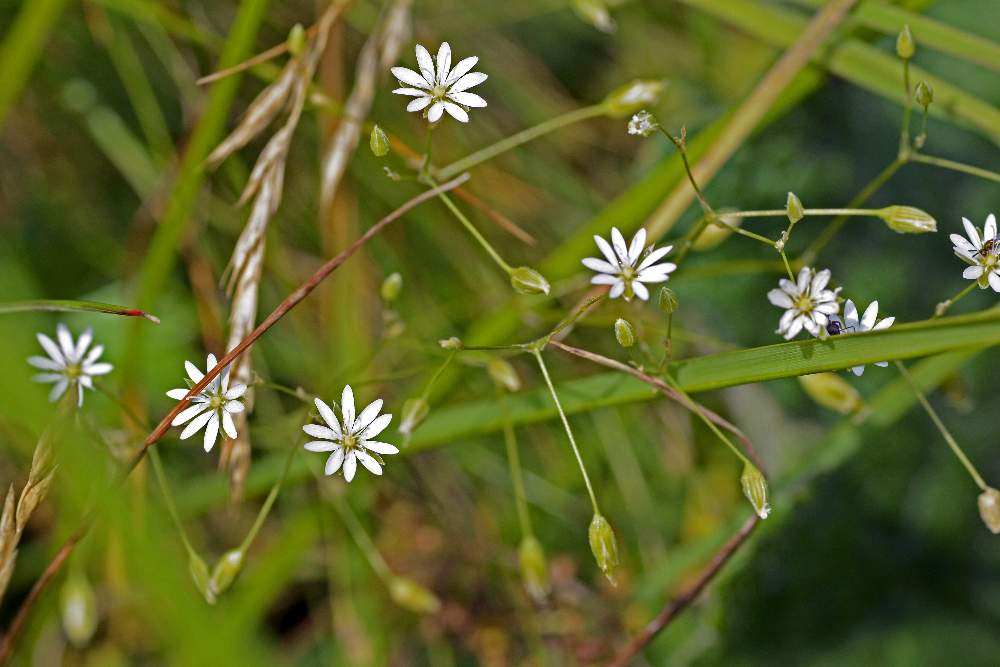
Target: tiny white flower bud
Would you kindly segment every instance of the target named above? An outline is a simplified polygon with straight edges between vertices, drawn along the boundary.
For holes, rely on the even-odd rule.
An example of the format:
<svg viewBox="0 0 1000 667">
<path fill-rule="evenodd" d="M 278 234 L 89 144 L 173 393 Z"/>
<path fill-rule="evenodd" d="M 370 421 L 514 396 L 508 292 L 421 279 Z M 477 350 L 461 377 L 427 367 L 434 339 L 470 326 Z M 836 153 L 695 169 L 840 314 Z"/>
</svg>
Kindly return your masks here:
<svg viewBox="0 0 1000 667">
<path fill-rule="evenodd" d="M 915 207 L 896 205 L 881 209 L 879 215 L 891 229 L 899 233 L 916 233 L 937 232 L 936 220 L 927 213 Z"/>
<path fill-rule="evenodd" d="M 595 513 L 590 524 L 588 533 L 590 546 L 596 561 L 602 571 L 611 583 L 616 585 L 615 574 L 620 564 L 615 534 L 609 522 L 600 514 Z"/>
<path fill-rule="evenodd" d="M 440 601 L 431 591 L 410 579 L 399 576 L 393 576 L 389 583 L 389 590 L 390 596 L 395 603 L 408 610 L 420 614 L 429 614 L 436 613 L 441 607 Z"/>
<path fill-rule="evenodd" d="M 551 590 L 549 577 L 548 566 L 543 549 L 539 541 L 533 535 L 529 535 L 522 540 L 518 550 L 519 561 L 522 580 L 529 597 L 538 604 L 544 603 Z"/>
<path fill-rule="evenodd" d="M 373 154 L 377 157 L 385 157 L 390 151 L 390 143 L 388 137 L 382 128 L 376 124 L 373 127 L 370 137 L 370 147 Z"/>
<path fill-rule="evenodd" d="M 603 102 L 606 112 L 609 116 L 622 118 L 634 113 L 647 106 L 654 104 L 659 98 L 666 85 L 663 81 L 649 80 L 635 80 L 618 88 L 610 93 Z"/>
<path fill-rule="evenodd" d="M 981 517 L 983 521 L 991 532 L 995 534 L 1000 534 L 1000 491 L 991 487 L 978 496 L 978 505 Z"/>
<path fill-rule="evenodd" d="M 216 601 L 216 597 L 209 587 L 209 581 L 210 577 L 207 565 L 203 559 L 197 554 L 192 551 L 189 555 L 189 572 L 196 588 L 210 605 L 214 605 Z"/>
<path fill-rule="evenodd" d="M 390 303 L 396 300 L 401 292 L 403 281 L 402 277 L 398 272 L 394 272 L 385 278 L 380 289 L 381 297 L 385 302 Z"/>
<path fill-rule="evenodd" d="M 743 492 L 752 505 L 756 514 L 762 519 L 766 519 L 771 510 L 767 500 L 768 492 L 768 488 L 766 480 L 763 474 L 753 464 L 747 463 L 740 479 Z"/>
<path fill-rule="evenodd" d="M 404 402 L 400 424 L 398 430 L 406 435 L 411 435 L 415 428 L 426 418 L 429 413 L 429 404 L 424 398 L 409 399 Z"/>
<path fill-rule="evenodd" d="M 487 363 L 487 370 L 492 379 L 499 385 L 503 387 L 508 391 L 515 392 L 521 388 L 521 382 L 514 367 L 507 360 L 497 357 L 493 357 Z"/>
<path fill-rule="evenodd" d="M 232 549 L 224 554 L 215 565 L 208 583 L 208 589 L 214 596 L 218 597 L 228 589 L 241 571 L 245 556 L 245 553 L 240 549 Z"/>
<path fill-rule="evenodd" d="M 614 327 L 614 331 L 617 342 L 624 348 L 631 348 L 635 343 L 635 337 L 633 329 L 630 323 L 626 320 L 622 318 L 618 318 L 615 323 Z"/>
<path fill-rule="evenodd" d="M 804 217 L 804 209 L 800 200 L 793 192 L 788 192 L 786 204 L 786 214 L 789 220 L 792 224 L 796 223 Z"/>
<path fill-rule="evenodd" d="M 529 295 L 548 295 L 550 288 L 548 281 L 538 272 L 530 267 L 523 266 L 514 269 L 510 274 L 510 278 L 513 289 L 519 293 Z"/>
<path fill-rule="evenodd" d="M 286 45 L 289 52 L 293 57 L 298 57 L 303 51 L 306 40 L 305 30 L 302 25 L 297 23 L 290 30 L 287 38 Z"/>
<path fill-rule="evenodd" d="M 908 24 L 905 24 L 903 28 L 898 35 L 896 43 L 896 54 L 902 59 L 907 60 L 913 57 L 915 50 L 915 42 L 912 33 Z"/>
<path fill-rule="evenodd" d="M 614 31 L 616 26 L 606 4 L 603 0 L 574 0 L 574 10 L 582 19 L 602 32 L 610 33 Z"/>
<path fill-rule="evenodd" d="M 456 351 L 462 350 L 464 346 L 461 340 L 456 337 L 451 337 L 449 338 L 439 340 L 439 345 L 442 349 Z"/>
<path fill-rule="evenodd" d="M 930 84 L 923 80 L 921 80 L 916 85 L 914 93 L 914 98 L 917 103 L 925 109 L 933 102 L 934 96 L 933 89 Z"/>
<path fill-rule="evenodd" d="M 98 625 L 98 613 L 95 594 L 93 588 L 84 576 L 80 574 L 73 574 L 68 577 L 61 590 L 60 599 L 60 605 L 63 629 L 71 644 L 78 648 L 86 646 L 94 636 Z"/>
</svg>

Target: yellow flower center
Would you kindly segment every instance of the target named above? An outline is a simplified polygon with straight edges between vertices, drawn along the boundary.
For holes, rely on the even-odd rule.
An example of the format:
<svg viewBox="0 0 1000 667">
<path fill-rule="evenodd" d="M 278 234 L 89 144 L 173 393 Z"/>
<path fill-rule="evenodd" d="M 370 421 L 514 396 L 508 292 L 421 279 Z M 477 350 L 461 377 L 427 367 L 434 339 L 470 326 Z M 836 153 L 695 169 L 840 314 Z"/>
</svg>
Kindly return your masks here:
<svg viewBox="0 0 1000 667">
<path fill-rule="evenodd" d="M 65 373 L 70 379 L 74 380 L 79 378 L 83 374 L 82 367 L 78 364 L 70 364 L 66 366 Z"/>
<path fill-rule="evenodd" d="M 342 445 L 345 450 L 350 450 L 357 447 L 359 443 L 357 436 L 350 434 L 344 437 L 342 441 Z"/>
</svg>

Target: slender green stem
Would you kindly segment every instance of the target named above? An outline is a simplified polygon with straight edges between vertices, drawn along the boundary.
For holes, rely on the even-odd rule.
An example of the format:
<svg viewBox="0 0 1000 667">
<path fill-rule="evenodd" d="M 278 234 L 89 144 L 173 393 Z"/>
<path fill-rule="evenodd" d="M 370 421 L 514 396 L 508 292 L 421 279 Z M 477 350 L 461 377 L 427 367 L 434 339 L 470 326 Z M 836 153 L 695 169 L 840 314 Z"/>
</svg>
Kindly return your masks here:
<svg viewBox="0 0 1000 667">
<path fill-rule="evenodd" d="M 429 173 L 429 169 L 431 161 L 433 132 L 435 125 L 433 124 L 428 124 L 425 143 L 424 159 L 420 171 L 420 177 L 426 177 Z"/>
<path fill-rule="evenodd" d="M 450 198 L 446 194 L 442 193 L 437 195 L 447 206 L 474 238 L 501 269 L 509 275 L 513 270 L 512 267 L 506 262 L 486 239 Z M 427 177 L 425 180 L 433 187 L 439 186 L 433 178 Z"/>
<path fill-rule="evenodd" d="M 984 491 L 989 488 L 981 476 L 948 430 L 931 405 L 902 362 L 896 361 L 895 363 L 901 374 L 912 390 L 914 394 L 937 428 L 955 455 L 966 469 L 973 480 L 980 489 Z"/>
<path fill-rule="evenodd" d="M 976 176 L 988 180 L 996 182 L 1000 182 L 1000 173 L 990 170 L 943 158 L 917 153 L 910 156 L 911 161 L 932 165 L 951 170 Z"/>
<path fill-rule="evenodd" d="M 553 330 L 543 337 L 546 341 L 554 336 L 573 325 L 578 321 L 593 307 L 606 297 L 606 292 L 599 295 L 588 300 L 578 309 L 559 322 Z"/>
<path fill-rule="evenodd" d="M 689 253 L 705 228 L 710 224 L 711 220 L 710 216 L 705 215 L 693 225 L 690 231 L 686 234 L 677 257 L 674 261 L 679 266 Z"/>
<path fill-rule="evenodd" d="M 775 241 L 765 236 L 744 229 L 728 222 L 722 218 L 717 218 L 714 222 L 728 228 L 732 231 L 743 236 L 753 239 L 765 244 L 773 249 L 775 246 Z"/>
<path fill-rule="evenodd" d="M 392 580 L 393 576 L 392 572 L 384 558 L 378 550 L 348 503 L 337 493 L 331 493 L 330 498 L 335 509 L 344 522 L 357 546 L 362 552 L 378 576 L 387 584 Z"/>
<path fill-rule="evenodd" d="M 241 545 L 239 549 L 245 553 L 249 548 L 267 517 L 286 479 L 291 468 L 291 465 L 299 449 L 298 445 L 294 445 L 289 452 L 281 475 L 270 491 L 255 520 L 252 526 Z"/>
<path fill-rule="evenodd" d="M 789 279 L 795 282 L 796 279 L 791 267 L 784 249 L 779 250 L 780 255 Z"/>
<path fill-rule="evenodd" d="M 442 365 L 437 368 L 437 369 L 428 382 L 422 395 L 423 400 L 427 400 L 433 387 L 433 386 L 440 376 L 450 364 L 454 358 L 458 350 L 451 350 Z"/>
<path fill-rule="evenodd" d="M 586 486 L 593 508 L 595 514 L 600 514 L 598 503 L 581 455 L 570 426 L 546 367 L 540 351 L 536 348 L 533 352 L 539 366 L 556 407 L 572 447 L 575 456 Z"/>
<path fill-rule="evenodd" d="M 445 181 L 501 154 L 539 137 L 561 128 L 577 122 L 604 115 L 605 111 L 603 103 L 571 111 L 521 131 L 483 148 L 436 171 L 435 177 Z"/>
<path fill-rule="evenodd" d="M 681 158 L 682 162 L 687 178 L 693 189 L 697 199 L 703 211 L 709 219 L 714 219 L 717 217 L 714 210 L 710 205 L 707 200 L 693 175 L 687 156 L 685 142 L 683 136 L 680 138 L 675 137 L 667 132 L 662 126 L 657 125 L 658 129 L 674 144 Z"/>
<path fill-rule="evenodd" d="M 807 216 L 873 216 L 877 217 L 881 211 L 878 209 L 862 209 L 850 207 L 844 208 L 822 208 L 804 209 L 803 213 Z M 787 213 L 786 209 L 771 209 L 767 210 L 753 210 L 730 212 L 724 214 L 726 218 L 748 218 L 771 217 L 785 217 Z"/>
<path fill-rule="evenodd" d="M 931 319 L 943 316 L 951 306 L 969 293 L 978 286 L 978 282 L 974 280 L 968 285 L 951 298 L 938 304 Z"/>
<path fill-rule="evenodd" d="M 690 407 L 691 411 L 695 413 L 722 442 L 745 464 L 752 464 L 746 455 L 720 430 L 716 424 L 703 413 L 701 406 L 690 397 L 673 379 L 669 374 L 664 373 L 663 377 L 667 383 L 685 399 Z"/>
<path fill-rule="evenodd" d="M 497 384 L 496 389 L 501 411 L 503 418 L 503 432 L 510 472 L 514 489 L 515 502 L 523 537 L 533 536 L 533 531 L 529 513 L 515 432 L 510 417 L 509 408 L 504 390 Z"/>
<path fill-rule="evenodd" d="M 178 513 L 174 499 L 166 478 L 158 451 L 154 448 L 149 452 L 152 465 L 157 481 L 163 495 L 168 512 L 177 530 L 183 544 L 190 557 L 198 556 L 197 551 L 193 548 L 188 535 Z"/>
<path fill-rule="evenodd" d="M 912 92 L 910 86 L 909 60 L 907 57 L 903 62 L 904 107 L 902 125 L 900 134 L 899 153 L 900 158 L 908 155 L 911 150 L 910 146 L 909 131 L 912 112 Z"/>
</svg>

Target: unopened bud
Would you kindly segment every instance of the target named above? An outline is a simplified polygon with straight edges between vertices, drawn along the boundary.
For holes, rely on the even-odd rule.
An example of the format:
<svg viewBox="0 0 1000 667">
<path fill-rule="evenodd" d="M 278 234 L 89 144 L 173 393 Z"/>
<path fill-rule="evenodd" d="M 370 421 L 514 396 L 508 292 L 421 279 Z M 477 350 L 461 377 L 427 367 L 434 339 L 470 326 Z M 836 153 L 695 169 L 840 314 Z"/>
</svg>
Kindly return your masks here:
<svg viewBox="0 0 1000 667">
<path fill-rule="evenodd" d="M 767 501 L 768 489 L 766 479 L 759 469 L 750 463 L 746 463 L 740 480 L 743 492 L 752 505 L 756 514 L 762 519 L 766 519 L 770 513 L 771 509 Z"/>
<path fill-rule="evenodd" d="M 228 589 L 241 571 L 245 555 L 241 549 L 234 549 L 227 552 L 220 558 L 212 572 L 211 576 L 208 582 L 208 589 L 214 596 L 218 597 Z"/>
<path fill-rule="evenodd" d="M 452 337 L 445 339 L 438 340 L 440 348 L 447 350 L 456 351 L 462 350 L 464 346 L 461 340 L 456 337 Z"/>
<path fill-rule="evenodd" d="M 618 88 L 610 93 L 603 102 L 607 115 L 622 118 L 638 111 L 644 107 L 650 106 L 656 103 L 665 87 L 664 81 L 650 80 L 635 80 Z"/>
<path fill-rule="evenodd" d="M 738 227 L 742 225 L 743 219 L 735 216 L 728 216 L 724 212 L 719 214 L 719 217 L 722 222 L 714 221 L 704 227 L 692 244 L 692 249 L 699 252 L 707 251 L 716 247 L 731 236 L 734 232 L 734 228 Z"/>
<path fill-rule="evenodd" d="M 626 320 L 622 318 L 618 318 L 614 325 L 614 331 L 617 342 L 624 348 L 631 348 L 635 343 L 635 337 L 633 329 L 630 323 Z"/>
<path fill-rule="evenodd" d="M 408 610 L 420 614 L 431 614 L 437 612 L 441 606 L 440 600 L 429 590 L 408 578 L 397 576 L 393 576 L 389 583 L 390 596 L 395 603 Z"/>
<path fill-rule="evenodd" d="M 905 60 L 912 58 L 915 52 L 915 42 L 912 33 L 908 24 L 905 24 L 903 28 L 898 35 L 896 43 L 896 52 L 899 57 Z"/>
<path fill-rule="evenodd" d="M 384 131 L 377 124 L 373 126 L 370 137 L 370 147 L 373 154 L 377 157 L 385 157 L 390 151 L 390 143 L 388 137 Z"/>
<path fill-rule="evenodd" d="M 405 435 L 411 435 L 415 429 L 427 416 L 429 412 L 429 404 L 424 398 L 409 399 L 404 402 L 400 424 L 397 429 Z"/>
<path fill-rule="evenodd" d="M 189 572 L 196 588 L 209 605 L 214 605 L 216 601 L 216 597 L 209 587 L 209 571 L 206 563 L 199 555 L 192 551 L 189 554 Z"/>
<path fill-rule="evenodd" d="M 551 590 L 547 563 L 543 549 L 539 541 L 532 535 L 528 535 L 522 541 L 518 550 L 519 561 L 522 579 L 527 593 L 532 600 L 539 604 L 543 603 L 547 598 Z"/>
<path fill-rule="evenodd" d="M 619 566 L 619 558 L 615 534 L 610 524 L 604 516 L 595 512 L 588 531 L 590 547 L 597 563 L 604 574 L 612 584 L 616 585 L 615 574 Z"/>
<path fill-rule="evenodd" d="M 92 587 L 83 574 L 73 574 L 68 577 L 61 590 L 60 599 L 60 606 L 63 629 L 71 644 L 78 648 L 86 646 L 94 636 L 98 625 L 98 615 L 95 595 Z"/>
<path fill-rule="evenodd" d="M 494 357 L 487 362 L 487 371 L 492 379 L 499 385 L 503 387 L 508 391 L 515 392 L 521 388 L 521 382 L 514 367 L 505 359 Z"/>
<path fill-rule="evenodd" d="M 529 295 L 538 295 L 536 294 L 548 295 L 550 288 L 548 281 L 537 271 L 526 266 L 522 266 L 512 270 L 510 274 L 510 279 L 513 289 L 519 293 Z"/>
<path fill-rule="evenodd" d="M 287 48 L 290 54 L 294 57 L 298 57 L 304 49 L 306 37 L 305 30 L 301 24 L 295 24 L 289 32 L 286 43 Z"/>
<path fill-rule="evenodd" d="M 916 102 L 926 110 L 934 100 L 933 88 L 926 81 L 922 80 L 915 85 L 914 98 Z"/>
<path fill-rule="evenodd" d="M 666 314 L 671 314 L 677 311 L 679 307 L 679 301 L 674 291 L 667 287 L 662 287 L 659 292 L 658 301 L 659 308 Z"/>
<path fill-rule="evenodd" d="M 801 220 L 805 215 L 803 206 L 799 198 L 792 192 L 788 192 L 786 203 L 786 214 L 791 224 L 794 224 Z"/>
<path fill-rule="evenodd" d="M 402 288 L 403 282 L 402 276 L 398 272 L 394 272 L 385 278 L 380 289 L 380 293 L 383 300 L 388 303 L 394 302 L 400 294 Z"/>
<path fill-rule="evenodd" d="M 990 531 L 995 534 L 1000 534 L 1000 491 L 989 486 L 978 498 L 978 505 L 981 517 L 984 522 Z"/>
<path fill-rule="evenodd" d="M 574 10 L 582 19 L 602 32 L 610 33 L 614 31 L 616 26 L 604 1 L 602 0 L 574 0 Z"/>
<path fill-rule="evenodd" d="M 936 220 L 927 213 L 915 207 L 896 205 L 881 209 L 879 215 L 891 229 L 899 233 L 916 233 L 937 232 Z"/>
<path fill-rule="evenodd" d="M 818 404 L 845 415 L 853 413 L 863 406 L 863 401 L 858 391 L 839 375 L 834 373 L 825 372 L 799 376 L 798 380 L 805 391 Z"/>
<path fill-rule="evenodd" d="M 657 120 L 653 115 L 646 111 L 642 110 L 632 116 L 628 124 L 627 129 L 629 135 L 636 135 L 645 137 L 650 135 L 657 131 L 659 124 Z"/>
</svg>

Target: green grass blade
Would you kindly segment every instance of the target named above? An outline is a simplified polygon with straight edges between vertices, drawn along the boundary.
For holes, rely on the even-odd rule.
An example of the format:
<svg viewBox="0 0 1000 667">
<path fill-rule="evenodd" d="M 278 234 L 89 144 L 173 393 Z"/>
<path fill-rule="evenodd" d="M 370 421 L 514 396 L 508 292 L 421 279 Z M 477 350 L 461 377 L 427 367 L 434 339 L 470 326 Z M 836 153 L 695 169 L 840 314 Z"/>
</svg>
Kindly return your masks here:
<svg viewBox="0 0 1000 667">
<path fill-rule="evenodd" d="M 73 300 L 32 300 L 24 301 L 0 303 L 0 314 L 36 311 L 67 312 L 92 312 L 131 317 L 142 317 L 159 325 L 160 321 L 155 315 L 139 310 L 100 302 Z"/>
</svg>

